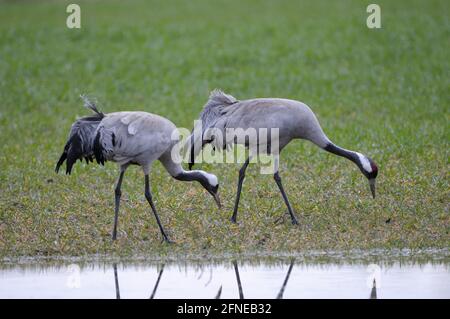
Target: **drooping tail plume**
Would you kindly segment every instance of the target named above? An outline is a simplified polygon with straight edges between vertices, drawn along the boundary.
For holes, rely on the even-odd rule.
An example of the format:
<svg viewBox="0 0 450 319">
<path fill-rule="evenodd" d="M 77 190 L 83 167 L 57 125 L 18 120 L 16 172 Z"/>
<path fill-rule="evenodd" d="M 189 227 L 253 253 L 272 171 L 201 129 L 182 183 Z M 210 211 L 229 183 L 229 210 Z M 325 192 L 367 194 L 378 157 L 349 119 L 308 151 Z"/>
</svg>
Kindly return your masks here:
<svg viewBox="0 0 450 319">
<path fill-rule="evenodd" d="M 80 97 L 83 101 L 84 103 L 84 107 L 85 107 L 93 111 L 97 114 L 102 117 L 104 117 L 104 114 L 98 110 L 96 101 L 90 100 L 85 94 L 81 94 Z"/>
<path fill-rule="evenodd" d="M 60 157 L 56 165 L 55 170 L 58 173 L 62 164 L 66 161 L 66 174 L 71 174 L 72 168 L 75 162 L 79 159 L 80 161 L 85 157 L 86 163 L 93 162 L 93 141 L 95 132 L 99 124 L 104 117 L 104 114 L 98 110 L 96 104 L 90 100 L 85 95 L 81 95 L 85 107 L 96 113 L 92 116 L 84 117 L 79 119 L 72 124 L 71 130 L 63 152 Z"/>
</svg>

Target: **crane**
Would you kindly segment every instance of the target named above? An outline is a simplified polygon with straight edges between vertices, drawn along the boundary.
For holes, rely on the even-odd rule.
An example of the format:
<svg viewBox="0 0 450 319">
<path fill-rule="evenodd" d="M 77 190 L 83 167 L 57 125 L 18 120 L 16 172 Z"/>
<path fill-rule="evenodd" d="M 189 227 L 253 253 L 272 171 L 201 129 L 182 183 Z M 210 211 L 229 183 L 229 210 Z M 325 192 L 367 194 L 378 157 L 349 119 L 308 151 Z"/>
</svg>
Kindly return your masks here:
<svg viewBox="0 0 450 319">
<path fill-rule="evenodd" d="M 283 148 L 294 139 L 304 139 L 310 141 L 322 149 L 339 156 L 346 158 L 354 163 L 368 180 L 373 199 L 375 196 L 375 183 L 378 172 L 378 167 L 372 159 L 360 153 L 342 148 L 333 143 L 324 133 L 313 111 L 304 103 L 293 100 L 278 98 L 262 98 L 239 100 L 215 88 L 210 94 L 208 101 L 204 106 L 191 134 L 188 138 L 185 146 L 189 152 L 189 170 L 195 163 L 195 159 L 205 145 L 210 144 L 217 150 L 227 149 L 231 144 L 242 144 L 249 150 L 249 155 L 239 171 L 237 191 L 233 213 L 231 221 L 236 223 L 239 202 L 246 169 L 252 157 L 265 153 L 273 156 L 273 176 L 289 212 L 293 224 L 298 224 L 292 208 L 282 184 L 281 178 L 279 174 L 279 156 Z M 245 135 L 249 128 L 265 134 L 274 131 L 278 132 L 269 138 L 258 135 L 254 138 Z"/>
<path fill-rule="evenodd" d="M 85 107 L 93 111 L 94 115 L 81 118 L 75 121 L 71 128 L 69 136 L 63 152 L 58 161 L 55 170 L 57 174 L 62 164 L 66 161 L 66 174 L 70 175 L 75 162 L 84 158 L 86 163 L 93 162 L 94 157 L 97 163 L 103 165 L 107 161 L 112 161 L 118 164 L 120 173 L 115 188 L 115 213 L 112 239 L 116 241 L 119 209 L 121 194 L 121 187 L 125 171 L 131 165 L 138 165 L 143 169 L 145 180 L 145 196 L 153 212 L 165 243 L 170 241 L 160 221 L 150 190 L 149 174 L 151 165 L 155 160 L 159 160 L 172 177 L 181 181 L 198 181 L 212 196 L 220 209 L 220 200 L 218 194 L 219 183 L 216 176 L 200 170 L 185 171 L 181 165 L 178 143 L 179 136 L 176 126 L 169 120 L 158 115 L 144 112 L 117 112 L 105 114 L 99 111 L 96 104 L 83 95 L 82 97 Z"/>
</svg>

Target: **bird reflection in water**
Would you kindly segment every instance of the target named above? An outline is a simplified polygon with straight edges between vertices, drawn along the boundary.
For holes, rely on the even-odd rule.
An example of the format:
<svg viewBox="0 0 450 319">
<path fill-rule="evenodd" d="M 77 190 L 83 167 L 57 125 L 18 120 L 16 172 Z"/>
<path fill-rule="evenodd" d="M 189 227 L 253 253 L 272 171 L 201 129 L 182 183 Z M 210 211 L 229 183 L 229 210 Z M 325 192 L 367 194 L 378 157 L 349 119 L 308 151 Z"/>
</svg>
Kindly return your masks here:
<svg viewBox="0 0 450 319">
<path fill-rule="evenodd" d="M 156 295 L 157 288 L 158 288 L 161 277 L 164 270 L 165 264 L 162 264 L 161 269 L 159 271 L 158 277 L 153 290 L 151 295 L 149 299 L 154 299 L 155 293 Z"/>
<path fill-rule="evenodd" d="M 117 264 L 115 263 L 113 264 L 115 283 L 116 299 L 121 299 L 120 296 L 120 292 L 119 281 L 118 277 Z M 154 299 L 158 287 L 164 270 L 165 264 L 162 264 L 162 265 L 159 271 L 157 280 L 154 287 L 149 299 Z"/>
<path fill-rule="evenodd" d="M 115 287 L 116 295 L 116 299 L 120 299 L 120 292 L 118 276 L 117 268 L 117 264 L 115 262 L 113 265 L 115 281 Z"/>
<path fill-rule="evenodd" d="M 295 259 L 291 259 L 290 265 L 284 281 L 277 296 L 277 299 L 282 299 L 285 288 L 289 280 L 290 275 L 294 265 Z M 243 290 L 238 267 L 237 261 L 233 261 L 233 265 L 236 277 L 239 293 L 239 299 L 244 299 L 244 297 Z M 221 293 L 221 288 L 220 291 Z"/>
<path fill-rule="evenodd" d="M 292 271 L 296 259 L 291 259 L 289 267 L 284 280 L 280 289 L 275 299 L 282 299 Z M 232 262 L 234 270 L 239 294 L 239 299 L 244 299 L 243 287 L 242 284 L 238 264 L 236 260 Z M 157 279 L 149 299 L 154 299 L 165 267 L 163 263 L 158 273 Z M 120 293 L 118 273 L 117 268 L 117 264 L 114 262 L 113 266 L 115 282 L 116 299 L 120 299 Z M 374 278 L 373 283 L 369 299 L 377 299 L 377 284 Z M 218 290 L 215 296 L 215 299 L 220 299 L 222 294 L 223 286 L 221 285 Z"/>
<path fill-rule="evenodd" d="M 292 271 L 295 259 L 291 259 L 291 262 L 287 273 L 285 279 L 279 292 L 277 296 L 277 299 L 282 299 L 283 297 L 284 291 L 289 279 L 291 272 Z"/>
<path fill-rule="evenodd" d="M 373 283 L 372 290 L 371 289 L 370 299 L 377 299 L 377 296 L 376 281 L 374 277 Z"/>
</svg>

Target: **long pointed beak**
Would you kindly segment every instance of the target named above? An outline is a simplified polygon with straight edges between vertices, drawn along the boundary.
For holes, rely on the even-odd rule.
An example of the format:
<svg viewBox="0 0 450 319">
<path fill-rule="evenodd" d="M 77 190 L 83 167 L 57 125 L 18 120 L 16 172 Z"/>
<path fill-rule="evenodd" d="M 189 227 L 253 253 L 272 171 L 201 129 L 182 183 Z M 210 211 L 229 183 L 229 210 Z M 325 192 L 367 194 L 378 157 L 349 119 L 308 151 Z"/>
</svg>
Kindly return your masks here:
<svg viewBox="0 0 450 319">
<path fill-rule="evenodd" d="M 372 195 L 375 200 L 376 194 L 376 190 L 375 181 L 376 181 L 374 177 L 373 179 L 369 179 L 369 184 Z"/>
<path fill-rule="evenodd" d="M 221 209 L 221 204 L 220 199 L 218 194 L 216 193 L 217 194 L 213 194 L 214 199 L 219 209 Z"/>
</svg>

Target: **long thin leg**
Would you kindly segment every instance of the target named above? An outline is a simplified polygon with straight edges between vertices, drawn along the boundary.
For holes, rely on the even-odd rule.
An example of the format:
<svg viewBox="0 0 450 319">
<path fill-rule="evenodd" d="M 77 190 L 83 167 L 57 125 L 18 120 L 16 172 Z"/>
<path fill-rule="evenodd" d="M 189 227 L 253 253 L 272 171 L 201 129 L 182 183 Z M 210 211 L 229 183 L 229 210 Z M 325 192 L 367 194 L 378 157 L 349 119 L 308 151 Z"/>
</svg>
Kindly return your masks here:
<svg viewBox="0 0 450 319">
<path fill-rule="evenodd" d="M 290 274 L 292 270 L 294 263 L 294 259 L 292 259 L 286 276 L 282 286 L 277 296 L 277 299 L 282 299 L 283 297 L 284 291 L 290 276 Z"/>
<path fill-rule="evenodd" d="M 222 287 L 221 285 L 215 297 L 215 299 L 220 299 L 220 298 L 222 291 Z"/>
<path fill-rule="evenodd" d="M 122 185 L 123 178 L 125 171 L 124 169 L 121 169 L 120 175 L 115 188 L 115 209 L 114 226 L 112 236 L 112 240 L 116 240 L 117 234 L 117 227 L 118 219 L 119 209 L 121 194 L 121 183 Z"/>
<path fill-rule="evenodd" d="M 275 182 L 276 182 L 281 193 L 285 203 L 288 209 L 291 219 L 293 225 L 298 225 L 298 222 L 293 212 L 292 208 L 290 204 L 287 196 L 284 190 L 282 185 L 281 178 L 279 175 L 278 170 L 274 175 Z"/>
<path fill-rule="evenodd" d="M 145 176 L 145 196 L 147 200 L 151 207 L 156 219 L 158 225 L 162 234 L 163 238 L 164 241 L 169 243 L 171 242 L 165 232 L 163 226 L 162 226 L 155 207 L 153 202 L 151 193 L 150 192 L 149 181 L 149 177 L 147 173 Z"/>
<path fill-rule="evenodd" d="M 115 262 L 113 265 L 115 281 L 116 297 L 116 299 L 120 299 L 120 292 L 118 276 L 117 268 L 117 264 Z"/>
<path fill-rule="evenodd" d="M 161 277 L 164 270 L 165 264 L 163 264 L 159 272 L 158 277 L 153 290 L 151 295 L 149 299 L 154 299 L 154 297 L 156 293 Z"/>
<path fill-rule="evenodd" d="M 246 169 L 249 164 L 250 157 L 249 156 L 239 171 L 239 178 L 238 183 L 237 192 L 233 214 L 231 218 L 232 223 L 236 223 L 237 214 L 240 197 L 241 192 L 242 188 L 243 181 L 245 177 L 245 173 Z"/>
<path fill-rule="evenodd" d="M 237 261 L 233 261 L 233 264 L 235 272 L 237 282 L 239 291 L 239 297 L 240 299 L 244 299 L 244 296 L 242 286 L 240 279 L 239 271 L 238 268 Z"/>
</svg>

